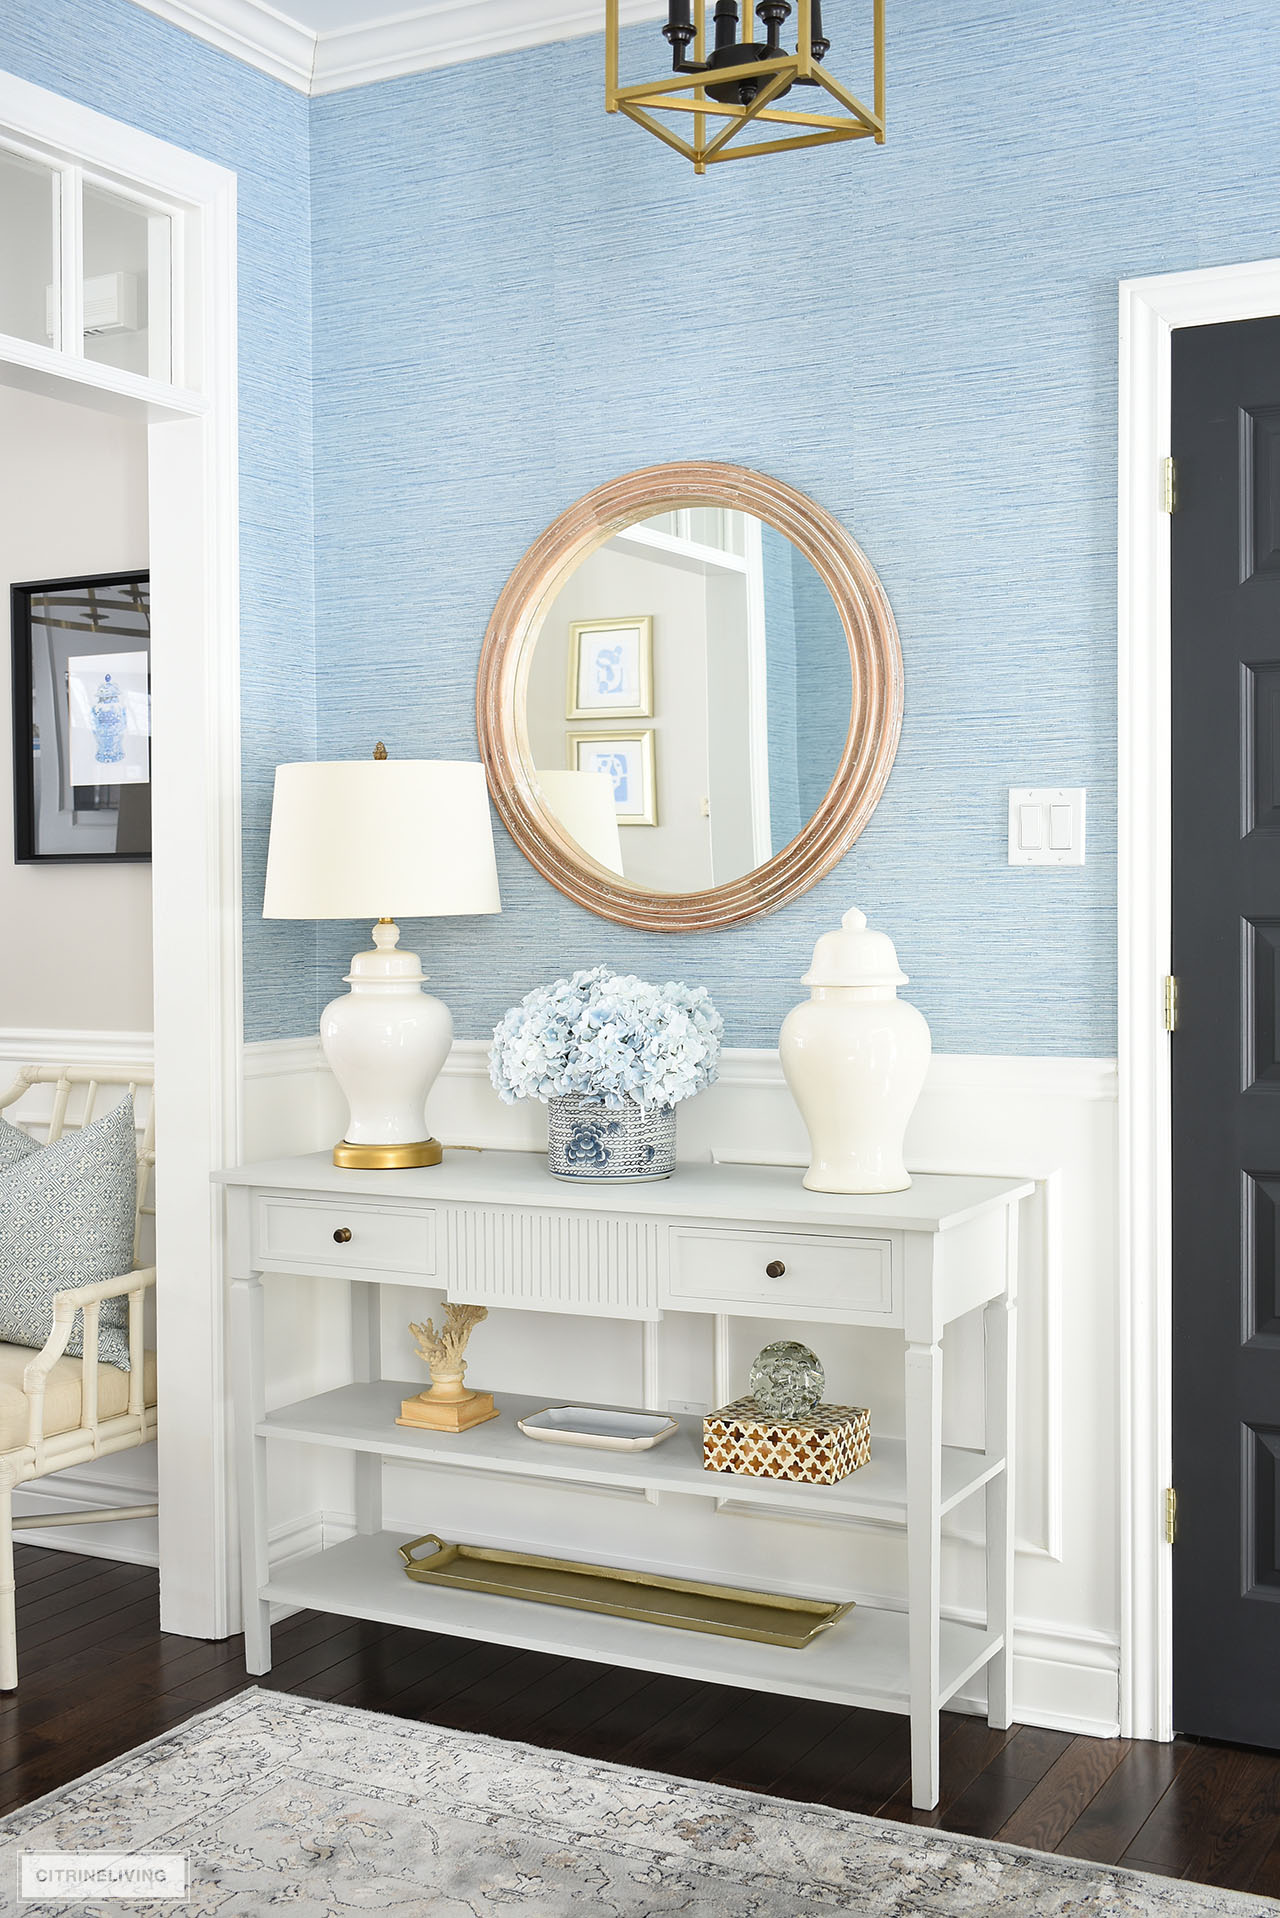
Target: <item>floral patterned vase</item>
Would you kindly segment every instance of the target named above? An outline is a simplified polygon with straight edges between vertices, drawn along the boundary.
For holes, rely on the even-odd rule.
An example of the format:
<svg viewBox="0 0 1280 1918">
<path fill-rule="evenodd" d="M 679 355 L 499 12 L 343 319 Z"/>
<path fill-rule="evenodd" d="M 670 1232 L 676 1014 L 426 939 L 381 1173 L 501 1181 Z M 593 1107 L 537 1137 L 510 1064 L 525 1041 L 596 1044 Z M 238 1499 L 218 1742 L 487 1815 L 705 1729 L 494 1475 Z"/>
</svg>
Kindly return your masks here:
<svg viewBox="0 0 1280 1918">
<path fill-rule="evenodd" d="M 119 763 L 125 758 L 124 737 L 127 725 L 127 710 L 118 690 L 112 683 L 112 678 L 109 672 L 100 685 L 90 714 L 96 745 L 95 759 L 97 763 L 107 765 Z"/>
<path fill-rule="evenodd" d="M 562 1179 L 587 1180 L 648 1181 L 668 1177 L 675 1167 L 676 1115 L 674 1107 L 646 1109 L 632 1101 L 613 1109 L 576 1095 L 552 1098 L 548 1103 L 548 1167 L 553 1175 Z"/>
</svg>

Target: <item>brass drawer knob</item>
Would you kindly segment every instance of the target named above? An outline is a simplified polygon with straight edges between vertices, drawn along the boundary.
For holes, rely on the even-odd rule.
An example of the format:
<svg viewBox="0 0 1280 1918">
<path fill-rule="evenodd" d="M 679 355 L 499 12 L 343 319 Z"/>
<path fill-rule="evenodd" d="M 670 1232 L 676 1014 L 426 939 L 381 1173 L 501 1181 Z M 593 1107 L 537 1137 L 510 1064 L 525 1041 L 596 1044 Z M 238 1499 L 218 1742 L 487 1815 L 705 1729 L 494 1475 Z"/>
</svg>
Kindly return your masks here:
<svg viewBox="0 0 1280 1918">
<path fill-rule="evenodd" d="M 785 1275 L 786 1270 L 785 1263 L 780 1260 L 774 1260 L 766 1265 L 766 1275 L 775 1279 L 780 1278 Z"/>
<path fill-rule="evenodd" d="M 344 1226 L 333 1231 L 333 1238 L 336 1243 L 342 1244 L 349 1243 L 352 1238 L 352 1234 L 351 1229 Z"/>
</svg>

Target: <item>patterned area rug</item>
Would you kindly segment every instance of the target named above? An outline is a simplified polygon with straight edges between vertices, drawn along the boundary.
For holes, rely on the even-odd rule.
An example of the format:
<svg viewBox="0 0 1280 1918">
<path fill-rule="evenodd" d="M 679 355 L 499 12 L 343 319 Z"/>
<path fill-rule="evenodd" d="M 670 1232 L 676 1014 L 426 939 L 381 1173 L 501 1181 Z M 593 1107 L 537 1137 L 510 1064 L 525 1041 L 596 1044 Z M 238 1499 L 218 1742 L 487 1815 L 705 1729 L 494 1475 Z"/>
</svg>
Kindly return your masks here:
<svg viewBox="0 0 1280 1918">
<path fill-rule="evenodd" d="M 1277 1912 L 1276 1904 L 1201 1887 L 624 1768 L 278 1693 L 251 1690 L 0 1822 L 0 1886 L 13 1887 L 22 1850 L 182 1851 L 191 1859 L 192 1889 L 188 1903 L 25 1903 L 21 1912 L 84 1918 L 180 1913 L 185 1918 L 325 1918 L 382 1911 L 403 1918 L 814 1918 L 835 1913 L 883 1918 L 1008 1918 L 1012 1914 L 1122 1918 Z"/>
</svg>

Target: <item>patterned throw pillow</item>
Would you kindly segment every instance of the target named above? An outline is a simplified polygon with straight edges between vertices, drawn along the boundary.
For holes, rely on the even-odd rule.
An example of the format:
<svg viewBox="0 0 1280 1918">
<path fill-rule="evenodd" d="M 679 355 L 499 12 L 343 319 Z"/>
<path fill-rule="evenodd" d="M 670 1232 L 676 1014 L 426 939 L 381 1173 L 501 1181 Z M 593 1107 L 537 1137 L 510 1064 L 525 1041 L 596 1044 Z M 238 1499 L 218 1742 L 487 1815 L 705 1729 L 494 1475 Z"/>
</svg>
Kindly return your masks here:
<svg viewBox="0 0 1280 1918">
<path fill-rule="evenodd" d="M 132 1271 L 137 1171 L 135 1119 L 131 1095 L 94 1124 L 7 1163 L 0 1157 L 0 1340 L 36 1348 L 44 1346 L 52 1327 L 53 1293 L 114 1278 Z M 99 1359 L 128 1371 L 127 1298 L 104 1301 L 100 1311 Z M 83 1320 L 78 1315 L 66 1355 L 83 1354 Z"/>
<path fill-rule="evenodd" d="M 39 1141 L 6 1121 L 0 1118 L 0 1173 L 41 1149 Z"/>
</svg>

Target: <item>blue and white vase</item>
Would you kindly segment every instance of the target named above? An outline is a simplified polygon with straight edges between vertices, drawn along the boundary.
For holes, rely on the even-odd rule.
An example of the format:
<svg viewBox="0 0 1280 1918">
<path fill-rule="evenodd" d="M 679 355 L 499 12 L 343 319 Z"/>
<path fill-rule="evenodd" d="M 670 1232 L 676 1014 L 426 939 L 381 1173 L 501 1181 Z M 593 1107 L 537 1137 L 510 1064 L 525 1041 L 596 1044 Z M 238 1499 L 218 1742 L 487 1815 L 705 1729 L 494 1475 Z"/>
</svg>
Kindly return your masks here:
<svg viewBox="0 0 1280 1918">
<path fill-rule="evenodd" d="M 100 685 L 90 714 L 96 745 L 95 759 L 99 765 L 119 764 L 124 758 L 124 737 L 127 725 L 127 710 L 109 672 Z"/>
<path fill-rule="evenodd" d="M 548 1167 L 554 1177 L 576 1180 L 650 1181 L 669 1177 L 676 1163 L 676 1108 L 643 1107 L 631 1101 L 618 1108 L 610 1108 L 577 1095 L 556 1097 L 548 1102 Z"/>
</svg>

